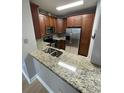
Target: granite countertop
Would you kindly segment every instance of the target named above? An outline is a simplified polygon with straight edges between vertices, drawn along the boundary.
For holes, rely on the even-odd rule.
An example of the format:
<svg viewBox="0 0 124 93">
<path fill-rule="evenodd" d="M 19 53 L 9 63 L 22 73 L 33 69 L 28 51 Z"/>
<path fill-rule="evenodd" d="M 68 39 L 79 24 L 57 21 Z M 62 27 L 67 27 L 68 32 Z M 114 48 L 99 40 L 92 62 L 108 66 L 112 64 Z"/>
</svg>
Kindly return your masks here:
<svg viewBox="0 0 124 93">
<path fill-rule="evenodd" d="M 44 47 L 49 46 L 50 43 L 42 41 L 44 40 L 42 39 L 38 39 L 37 42 L 37 48 L 40 50 L 42 50 Z"/>
<path fill-rule="evenodd" d="M 58 37 L 54 35 L 53 38 L 53 39 L 58 40 L 65 40 L 65 37 Z"/>
<path fill-rule="evenodd" d="M 45 53 L 41 50 L 35 50 L 35 51 L 30 53 L 31 56 L 38 60 L 41 64 L 45 65 L 45 66 L 56 74 L 62 79 L 64 80 L 69 84 L 76 89 L 81 93 L 100 93 L 101 91 L 101 68 L 97 66 L 96 66 L 89 62 L 89 60 L 85 57 L 78 55 L 73 54 L 66 52 L 63 50 L 58 50 L 63 52 L 63 53 L 60 57 L 56 58 L 58 57 L 53 57 L 49 54 Z M 76 68 L 76 71 L 73 71 L 63 67 L 57 64 L 61 61 L 65 64 L 69 65 Z"/>
</svg>

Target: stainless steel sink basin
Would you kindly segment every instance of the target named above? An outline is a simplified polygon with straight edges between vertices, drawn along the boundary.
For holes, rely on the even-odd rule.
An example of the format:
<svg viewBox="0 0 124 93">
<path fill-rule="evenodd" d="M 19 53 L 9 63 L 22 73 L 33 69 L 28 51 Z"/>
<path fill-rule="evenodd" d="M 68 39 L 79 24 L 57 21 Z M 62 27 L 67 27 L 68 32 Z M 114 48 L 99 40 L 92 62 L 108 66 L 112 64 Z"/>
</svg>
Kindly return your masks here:
<svg viewBox="0 0 124 93">
<path fill-rule="evenodd" d="M 52 48 L 48 48 L 44 50 L 41 50 L 46 53 L 49 53 L 51 56 L 58 57 L 61 55 L 62 55 L 63 52 L 60 51 Z"/>
<path fill-rule="evenodd" d="M 46 53 L 49 53 L 50 54 L 56 50 L 51 48 L 50 48 L 46 48 L 48 49 L 42 50 Z"/>
<path fill-rule="evenodd" d="M 53 56 L 60 57 L 58 56 L 62 55 L 63 52 L 57 50 L 53 52 L 50 54 Z"/>
</svg>

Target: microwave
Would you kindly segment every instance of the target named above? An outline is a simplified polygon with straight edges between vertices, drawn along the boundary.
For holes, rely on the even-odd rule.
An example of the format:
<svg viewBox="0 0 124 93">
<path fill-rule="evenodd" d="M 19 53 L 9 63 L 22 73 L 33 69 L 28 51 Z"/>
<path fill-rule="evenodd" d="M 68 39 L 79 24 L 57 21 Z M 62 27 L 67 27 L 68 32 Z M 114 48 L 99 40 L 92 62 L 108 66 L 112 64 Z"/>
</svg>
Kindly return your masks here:
<svg viewBox="0 0 124 93">
<path fill-rule="evenodd" d="M 46 34 L 54 34 L 55 32 L 55 28 L 53 27 L 47 27 L 46 32 Z"/>
</svg>

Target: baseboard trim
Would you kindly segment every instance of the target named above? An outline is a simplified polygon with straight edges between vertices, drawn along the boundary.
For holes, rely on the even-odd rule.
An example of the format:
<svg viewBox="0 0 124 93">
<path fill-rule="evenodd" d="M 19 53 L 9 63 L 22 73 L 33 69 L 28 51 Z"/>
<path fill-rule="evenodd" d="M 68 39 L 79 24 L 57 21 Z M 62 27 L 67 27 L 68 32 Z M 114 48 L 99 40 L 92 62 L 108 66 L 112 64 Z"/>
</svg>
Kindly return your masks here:
<svg viewBox="0 0 124 93">
<path fill-rule="evenodd" d="M 31 84 L 31 80 L 30 79 L 24 71 L 22 68 L 22 72 L 29 84 Z"/>
<path fill-rule="evenodd" d="M 37 74 L 32 78 L 31 78 L 30 82 L 32 83 L 33 81 L 37 79 Z"/>
<path fill-rule="evenodd" d="M 54 93 L 50 88 L 39 76 L 40 75 L 36 75 L 37 78 L 42 85 L 47 89 L 49 93 Z"/>
<path fill-rule="evenodd" d="M 39 82 L 47 89 L 49 93 L 54 93 L 50 88 L 42 79 L 43 78 L 39 78 L 41 77 L 37 74 L 31 79 L 27 76 L 25 72 L 22 70 L 22 72 L 29 84 L 31 84 L 34 80 L 38 79 Z"/>
</svg>

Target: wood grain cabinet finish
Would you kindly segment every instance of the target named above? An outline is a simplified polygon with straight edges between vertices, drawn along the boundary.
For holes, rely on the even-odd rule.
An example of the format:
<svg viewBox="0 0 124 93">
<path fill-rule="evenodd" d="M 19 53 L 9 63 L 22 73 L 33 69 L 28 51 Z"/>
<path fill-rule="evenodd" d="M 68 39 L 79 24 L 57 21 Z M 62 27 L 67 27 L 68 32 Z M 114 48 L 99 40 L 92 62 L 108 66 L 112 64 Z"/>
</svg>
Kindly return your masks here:
<svg viewBox="0 0 124 93">
<path fill-rule="evenodd" d="M 63 23 L 63 19 L 57 19 L 57 33 L 60 33 L 64 31 L 63 26 L 64 26 Z"/>
<path fill-rule="evenodd" d="M 50 17 L 45 15 L 44 17 L 45 23 L 46 28 L 47 27 L 50 26 L 49 18 Z"/>
<path fill-rule="evenodd" d="M 72 16 L 67 18 L 67 27 L 77 27 L 82 25 L 82 16 L 80 15 L 76 16 Z"/>
<path fill-rule="evenodd" d="M 53 18 L 53 27 L 55 27 L 55 32 L 57 32 L 57 18 Z"/>
<path fill-rule="evenodd" d="M 55 33 L 57 30 L 57 18 L 45 15 L 41 14 L 39 14 L 39 19 L 40 25 L 40 29 L 42 36 L 46 34 L 46 31 L 47 27 L 54 27 L 55 29 Z"/>
<path fill-rule="evenodd" d="M 33 23 L 35 34 L 36 39 L 42 38 L 41 37 L 40 26 L 39 22 L 39 18 L 38 5 L 34 4 L 35 3 L 30 2 L 31 11 Z"/>
<path fill-rule="evenodd" d="M 85 14 L 83 15 L 82 16 L 82 28 L 80 42 L 79 50 L 79 54 L 84 55 L 82 56 L 87 56 L 88 54 L 90 42 L 92 31 L 92 30 L 94 19 L 95 14 Z"/>
<path fill-rule="evenodd" d="M 67 20 L 67 27 L 72 27 L 73 25 L 73 17 L 68 17 Z"/>
<path fill-rule="evenodd" d="M 45 22 L 45 16 L 41 14 L 39 14 L 39 18 L 40 26 L 40 31 L 42 36 L 45 35 L 46 32 L 45 31 L 46 27 Z"/>
<path fill-rule="evenodd" d="M 67 26 L 67 19 L 63 19 L 63 30 L 65 33 Z"/>
<path fill-rule="evenodd" d="M 53 27 L 54 25 L 54 21 L 53 20 L 54 18 L 50 16 L 49 17 L 49 21 L 50 27 Z"/>
<path fill-rule="evenodd" d="M 65 40 L 58 40 L 57 43 L 57 48 L 65 50 Z"/>
</svg>

